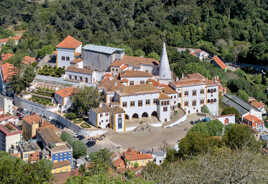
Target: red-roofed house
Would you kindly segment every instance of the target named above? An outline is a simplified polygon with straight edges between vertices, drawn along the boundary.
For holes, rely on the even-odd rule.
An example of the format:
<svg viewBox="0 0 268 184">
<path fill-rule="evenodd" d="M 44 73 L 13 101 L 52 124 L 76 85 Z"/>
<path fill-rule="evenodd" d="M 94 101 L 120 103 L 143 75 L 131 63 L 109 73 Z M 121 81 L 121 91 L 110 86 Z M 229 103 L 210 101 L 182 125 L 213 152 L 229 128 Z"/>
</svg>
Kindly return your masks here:
<svg viewBox="0 0 268 184">
<path fill-rule="evenodd" d="M 56 90 L 54 97 L 55 101 L 58 106 L 58 110 L 62 112 L 66 111 L 67 110 L 71 107 L 72 103 L 72 99 L 71 98 L 75 93 L 77 91 L 76 88 L 72 87 L 68 87 L 66 88 L 61 89 L 57 91 Z"/>
<path fill-rule="evenodd" d="M 263 102 L 259 102 L 255 99 L 250 101 L 249 100 L 249 104 L 250 104 L 254 107 L 260 111 L 264 114 L 266 113 L 265 104 Z"/>
<path fill-rule="evenodd" d="M 139 167 L 142 166 L 146 166 L 149 162 L 153 162 L 153 159 L 152 154 L 146 153 L 147 154 L 139 152 L 138 152 L 129 148 L 126 152 L 123 153 L 123 158 L 126 164 L 126 167 L 129 168 L 133 168 L 137 166 Z"/>
<path fill-rule="evenodd" d="M 250 114 L 245 115 L 243 118 L 242 116 L 243 122 L 244 123 L 248 125 L 253 129 L 259 132 L 262 132 L 264 127 L 264 122 L 262 120 L 255 116 Z"/>
<path fill-rule="evenodd" d="M 14 40 L 15 45 L 17 45 L 22 37 L 23 36 L 16 36 L 12 37 L 0 39 L 0 47 L 1 47 L 7 44 L 7 43 L 10 39 L 13 40 Z"/>
<path fill-rule="evenodd" d="M 67 68 L 71 63 L 71 61 L 75 61 L 74 60 L 78 54 L 81 54 L 82 44 L 83 43 L 77 40 L 71 36 L 67 36 L 65 39 L 56 46 L 57 54 L 57 61 L 56 63 L 57 67 L 63 67 Z"/>
<path fill-rule="evenodd" d="M 227 71 L 227 67 L 225 63 L 217 56 L 214 56 L 213 59 L 212 63 L 213 63 L 225 71 Z"/>
<path fill-rule="evenodd" d="M 26 56 L 25 56 L 22 61 L 22 63 L 28 65 L 33 63 L 37 61 L 36 60 L 34 57 Z"/>
<path fill-rule="evenodd" d="M 7 91 L 6 90 L 7 86 L 12 79 L 17 73 L 17 70 L 15 66 L 11 64 L 7 63 L 0 65 L 0 89 L 2 93 L 2 94 L 6 94 Z"/>
<path fill-rule="evenodd" d="M 5 125 L 0 125 L 0 150 L 4 151 L 9 152 L 10 148 L 15 147 L 16 147 L 21 140 L 22 131 L 17 129 L 17 127 L 10 123 Z"/>
</svg>

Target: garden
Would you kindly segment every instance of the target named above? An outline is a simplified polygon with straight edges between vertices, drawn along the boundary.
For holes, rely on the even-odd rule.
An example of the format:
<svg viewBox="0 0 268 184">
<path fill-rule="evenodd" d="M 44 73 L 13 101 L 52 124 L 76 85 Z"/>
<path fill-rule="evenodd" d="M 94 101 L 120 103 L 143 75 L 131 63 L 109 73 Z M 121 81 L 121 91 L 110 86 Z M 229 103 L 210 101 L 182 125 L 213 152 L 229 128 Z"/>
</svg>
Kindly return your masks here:
<svg viewBox="0 0 268 184">
<path fill-rule="evenodd" d="M 45 66 L 39 69 L 38 72 L 39 75 L 42 75 L 54 77 L 58 77 L 58 78 L 62 76 L 64 73 L 65 75 L 65 72 L 63 68 L 57 68 L 56 66 L 52 67 L 52 66 L 45 65 Z"/>
<path fill-rule="evenodd" d="M 31 101 L 38 103 L 45 106 L 49 106 L 53 105 L 53 104 L 50 98 L 47 98 L 36 96 L 33 95 L 31 99 Z"/>
<path fill-rule="evenodd" d="M 32 92 L 35 94 L 49 97 L 53 97 L 53 95 L 55 92 L 56 91 L 46 88 L 38 88 L 34 91 Z"/>
</svg>

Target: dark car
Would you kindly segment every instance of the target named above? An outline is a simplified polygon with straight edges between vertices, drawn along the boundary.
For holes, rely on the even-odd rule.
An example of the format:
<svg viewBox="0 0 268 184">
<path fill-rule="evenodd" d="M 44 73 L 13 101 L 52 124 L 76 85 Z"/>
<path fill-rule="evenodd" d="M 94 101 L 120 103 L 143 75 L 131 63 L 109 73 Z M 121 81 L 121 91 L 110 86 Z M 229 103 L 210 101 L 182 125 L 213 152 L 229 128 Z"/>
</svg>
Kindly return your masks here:
<svg viewBox="0 0 268 184">
<path fill-rule="evenodd" d="M 95 145 L 97 143 L 95 141 L 89 140 L 86 145 L 89 147 L 91 147 Z"/>
</svg>

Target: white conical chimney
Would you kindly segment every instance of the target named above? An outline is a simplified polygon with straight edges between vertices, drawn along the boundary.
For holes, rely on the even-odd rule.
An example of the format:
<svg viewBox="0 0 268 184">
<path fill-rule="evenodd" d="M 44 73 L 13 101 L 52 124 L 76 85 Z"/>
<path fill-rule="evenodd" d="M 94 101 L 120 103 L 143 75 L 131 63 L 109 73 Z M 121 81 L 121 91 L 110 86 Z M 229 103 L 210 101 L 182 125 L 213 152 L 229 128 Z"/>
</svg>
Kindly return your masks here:
<svg viewBox="0 0 268 184">
<path fill-rule="evenodd" d="M 170 80 L 172 79 L 171 72 L 168 59 L 166 48 L 166 46 L 165 42 L 163 42 L 162 57 L 161 55 L 160 65 L 159 72 L 160 80 Z"/>
</svg>

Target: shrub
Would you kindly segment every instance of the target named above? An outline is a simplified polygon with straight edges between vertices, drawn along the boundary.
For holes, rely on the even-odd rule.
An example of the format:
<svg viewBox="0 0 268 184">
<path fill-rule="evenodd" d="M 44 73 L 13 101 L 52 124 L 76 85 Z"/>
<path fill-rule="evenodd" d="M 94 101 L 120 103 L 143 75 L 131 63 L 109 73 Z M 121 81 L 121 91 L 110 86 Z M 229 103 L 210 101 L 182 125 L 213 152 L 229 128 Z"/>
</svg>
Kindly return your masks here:
<svg viewBox="0 0 268 184">
<path fill-rule="evenodd" d="M 77 116 L 75 113 L 69 112 L 71 113 L 67 113 L 64 115 L 67 119 L 72 120 L 78 117 Z"/>
</svg>

